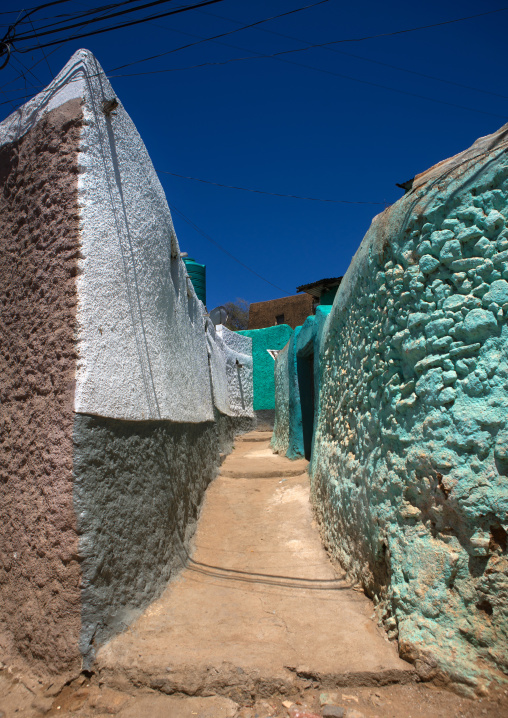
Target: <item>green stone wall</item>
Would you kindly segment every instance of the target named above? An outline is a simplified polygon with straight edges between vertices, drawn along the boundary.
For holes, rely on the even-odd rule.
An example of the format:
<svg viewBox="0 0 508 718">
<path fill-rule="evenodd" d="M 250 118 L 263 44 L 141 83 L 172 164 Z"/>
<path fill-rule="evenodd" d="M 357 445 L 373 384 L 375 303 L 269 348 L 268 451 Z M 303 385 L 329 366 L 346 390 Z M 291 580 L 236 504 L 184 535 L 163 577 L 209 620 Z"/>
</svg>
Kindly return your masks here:
<svg viewBox="0 0 508 718">
<path fill-rule="evenodd" d="M 490 680 L 508 671 L 508 239 L 508 160 L 504 130 L 480 141 L 466 153 L 427 172 L 414 189 L 373 221 L 341 284 L 324 329 L 319 361 L 320 383 L 319 406 L 311 468 L 313 501 L 326 543 L 352 579 L 360 582 L 376 603 L 379 616 L 404 657 L 414 661 L 423 679 L 447 675 L 463 693 L 482 692 Z"/>
</svg>

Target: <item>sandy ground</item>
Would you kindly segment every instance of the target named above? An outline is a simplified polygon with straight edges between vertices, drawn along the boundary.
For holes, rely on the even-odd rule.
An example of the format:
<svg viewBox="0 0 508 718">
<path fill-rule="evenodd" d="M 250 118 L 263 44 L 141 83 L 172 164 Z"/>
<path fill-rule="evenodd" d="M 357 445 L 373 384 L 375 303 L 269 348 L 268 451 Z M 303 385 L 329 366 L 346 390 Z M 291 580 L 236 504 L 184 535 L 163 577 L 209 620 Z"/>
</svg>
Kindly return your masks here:
<svg viewBox="0 0 508 718">
<path fill-rule="evenodd" d="M 395 643 L 389 642 L 375 620 L 370 600 L 347 584 L 342 573 L 329 561 L 312 518 L 305 461 L 291 462 L 270 452 L 268 433 L 254 432 L 238 439 L 235 450 L 224 462 L 220 476 L 209 487 L 187 567 L 129 629 L 101 648 L 93 673 L 47 678 L 32 677 L 21 667 L 0 664 L 0 718 L 26 718 L 34 716 L 56 716 L 142 718 L 304 718 L 331 715 L 359 718 L 508 717 L 508 688 L 494 688 L 487 698 L 470 699 L 419 681 L 411 666 L 398 657 Z"/>
</svg>

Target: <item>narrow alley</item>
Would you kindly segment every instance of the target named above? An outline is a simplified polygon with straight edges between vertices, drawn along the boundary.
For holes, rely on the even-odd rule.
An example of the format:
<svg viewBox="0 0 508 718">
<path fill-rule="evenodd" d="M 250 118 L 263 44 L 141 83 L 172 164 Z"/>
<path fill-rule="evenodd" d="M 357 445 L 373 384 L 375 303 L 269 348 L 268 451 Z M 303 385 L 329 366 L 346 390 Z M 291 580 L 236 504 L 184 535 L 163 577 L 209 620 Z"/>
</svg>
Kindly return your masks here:
<svg viewBox="0 0 508 718">
<path fill-rule="evenodd" d="M 2 718 L 27 718 L 37 715 L 97 718 L 115 714 L 122 718 L 314 718 L 340 716 L 346 718 L 436 718 L 485 716 L 496 718 L 507 708 L 507 695 L 502 689 L 480 700 L 461 697 L 435 685 L 420 682 L 412 666 L 399 658 L 396 647 L 377 625 L 372 604 L 358 587 L 352 587 L 328 558 L 312 516 L 306 459 L 292 461 L 273 453 L 269 446 L 271 432 L 256 431 L 236 437 L 234 451 L 224 460 L 219 477 L 208 488 L 189 556 L 182 548 L 185 568 L 131 625 L 99 650 L 93 672 L 76 676 L 60 675 L 51 680 L 36 679 L 11 666 L 0 666 L 0 701 Z"/>
<path fill-rule="evenodd" d="M 312 519 L 305 459 L 294 461 L 272 454 L 267 434 L 254 432 L 237 438 L 237 448 L 225 459 L 220 475 L 208 489 L 194 541 L 193 557 L 182 573 L 128 630 L 113 639 L 97 653 L 97 670 L 113 682 L 121 676 L 138 685 L 156 686 L 165 692 L 220 693 L 242 700 L 261 690 L 290 693 L 297 675 L 319 677 L 326 682 L 343 684 L 354 679 L 366 683 L 412 680 L 413 667 L 399 658 L 394 644 L 388 643 L 372 618 L 372 605 L 362 593 L 352 590 L 328 559 Z"/>
</svg>

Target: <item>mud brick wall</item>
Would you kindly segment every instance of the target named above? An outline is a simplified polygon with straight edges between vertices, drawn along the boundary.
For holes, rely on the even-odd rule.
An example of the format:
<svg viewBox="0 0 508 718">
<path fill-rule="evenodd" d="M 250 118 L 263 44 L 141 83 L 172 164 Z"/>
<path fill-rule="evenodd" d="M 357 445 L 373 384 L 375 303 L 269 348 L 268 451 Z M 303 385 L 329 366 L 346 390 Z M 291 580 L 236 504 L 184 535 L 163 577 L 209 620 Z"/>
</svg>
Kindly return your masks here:
<svg viewBox="0 0 508 718">
<path fill-rule="evenodd" d="M 81 120 L 80 102 L 73 100 L 50 112 L 18 141 L 0 147 L 0 371 L 0 570 L 0 603 L 3 611 L 0 626 L 0 649 L 5 656 L 14 644 L 28 659 L 55 671 L 77 660 L 80 623 L 80 570 L 77 555 L 78 542 L 72 500 L 72 446 L 75 363 L 74 329 L 77 298 L 75 284 L 78 251 L 77 158 Z"/>
<path fill-rule="evenodd" d="M 505 126 L 498 134 L 478 141 L 470 150 L 419 177 L 412 191 L 375 219 L 340 286 L 323 339 L 319 368 L 321 391 L 312 465 L 312 495 L 323 534 L 332 552 L 375 600 L 390 637 L 398 638 L 402 655 L 414 660 L 423 677 L 445 674 L 465 690 L 481 690 L 482 683 L 508 668 L 508 556 L 508 158 Z"/>
<path fill-rule="evenodd" d="M 283 324 L 287 324 L 294 329 L 304 323 L 306 318 L 313 313 L 313 297 L 305 293 L 297 295 L 261 302 L 251 304 L 249 311 L 249 322 L 248 329 L 258 329 L 273 326 L 277 324 L 276 317 L 283 314 L 284 318 Z"/>
</svg>

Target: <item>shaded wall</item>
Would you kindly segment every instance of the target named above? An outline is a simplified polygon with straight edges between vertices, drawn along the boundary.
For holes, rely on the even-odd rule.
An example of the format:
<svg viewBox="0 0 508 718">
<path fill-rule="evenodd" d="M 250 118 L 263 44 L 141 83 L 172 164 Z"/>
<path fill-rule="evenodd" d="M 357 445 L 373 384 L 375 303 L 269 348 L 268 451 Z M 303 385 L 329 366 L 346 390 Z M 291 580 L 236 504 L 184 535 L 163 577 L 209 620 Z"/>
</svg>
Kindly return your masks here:
<svg viewBox="0 0 508 718">
<path fill-rule="evenodd" d="M 360 581 L 375 600 L 391 637 L 398 637 L 401 654 L 415 661 L 422 676 L 429 678 L 443 671 L 466 690 L 507 669 L 508 611 L 507 513 L 508 509 L 508 228 L 508 163 L 505 128 L 495 135 L 479 140 L 471 149 L 417 177 L 412 191 L 375 219 L 343 280 L 324 330 L 320 362 L 321 393 L 312 464 L 312 497 L 327 545 L 353 578 Z"/>
<path fill-rule="evenodd" d="M 216 474 L 220 449 L 216 423 L 174 424 L 167 422 L 129 422 L 77 415 L 74 425 L 74 471 L 75 475 L 74 502 L 76 512 L 79 517 L 80 547 L 83 574 L 82 595 L 82 626 L 80 642 L 85 668 L 90 666 L 97 646 L 128 625 L 153 598 L 160 594 L 169 579 L 186 564 L 189 540 L 194 531 L 204 491 Z"/>
<path fill-rule="evenodd" d="M 320 405 L 319 401 L 320 383 L 320 348 L 325 325 L 331 306 L 317 306 L 315 315 L 308 317 L 303 326 L 296 329 L 286 347 L 277 356 L 275 364 L 275 421 L 271 447 L 278 453 L 284 454 L 291 459 L 306 457 L 311 458 L 314 447 L 316 426 Z"/>
<path fill-rule="evenodd" d="M 275 364 L 275 416 L 274 429 L 271 444 L 273 450 L 292 459 L 302 458 L 304 454 L 302 419 L 296 355 L 296 340 L 302 328 L 297 328 L 286 345 L 278 355 Z"/>
</svg>

